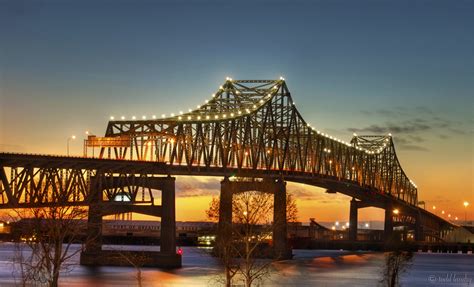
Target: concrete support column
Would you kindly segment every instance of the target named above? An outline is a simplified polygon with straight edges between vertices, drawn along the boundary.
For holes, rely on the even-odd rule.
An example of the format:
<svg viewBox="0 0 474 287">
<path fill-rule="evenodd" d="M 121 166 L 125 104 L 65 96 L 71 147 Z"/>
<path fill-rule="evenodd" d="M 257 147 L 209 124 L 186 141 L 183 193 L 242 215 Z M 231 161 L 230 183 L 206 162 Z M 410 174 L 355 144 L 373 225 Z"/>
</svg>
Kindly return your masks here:
<svg viewBox="0 0 474 287">
<path fill-rule="evenodd" d="M 101 204 L 95 203 L 89 206 L 88 214 L 87 233 L 87 239 L 85 249 L 86 252 L 91 253 L 100 253 L 102 246 L 102 219 Z"/>
<path fill-rule="evenodd" d="M 162 206 L 161 229 L 161 242 L 160 249 L 162 253 L 171 254 L 176 254 L 176 230 L 175 207 L 175 178 L 169 176 L 165 179 L 164 179 L 162 191 Z"/>
<path fill-rule="evenodd" d="M 225 177 L 223 181 L 221 181 L 221 187 L 219 207 L 218 237 L 219 235 L 221 240 L 225 240 L 231 236 L 232 216 L 232 200 L 234 191 L 233 190 L 232 185 L 228 178 L 229 177 Z"/>
<path fill-rule="evenodd" d="M 423 233 L 423 227 L 421 219 L 421 215 L 419 213 L 416 219 L 415 224 L 414 237 L 415 241 L 420 242 L 425 241 L 425 239 Z"/>
<path fill-rule="evenodd" d="M 386 204 L 385 213 L 384 232 L 384 237 L 385 241 L 386 241 L 391 238 L 393 231 L 393 204 L 390 202 Z"/>
<path fill-rule="evenodd" d="M 349 240 L 352 241 L 357 241 L 358 221 L 358 201 L 354 198 L 353 198 L 350 203 L 350 211 L 349 230 Z"/>
<path fill-rule="evenodd" d="M 286 200 L 286 182 L 279 180 L 275 182 L 274 191 L 274 221 L 273 234 L 274 252 L 275 258 L 287 258 L 288 256 L 289 250 L 287 242 L 287 233 L 286 210 L 287 203 Z"/>
<path fill-rule="evenodd" d="M 101 191 L 102 191 L 100 182 L 95 179 L 91 181 L 90 202 L 88 211 L 87 234 L 87 239 L 85 248 L 85 252 L 92 253 L 98 253 L 101 251 L 102 243 L 102 218 Z"/>
</svg>

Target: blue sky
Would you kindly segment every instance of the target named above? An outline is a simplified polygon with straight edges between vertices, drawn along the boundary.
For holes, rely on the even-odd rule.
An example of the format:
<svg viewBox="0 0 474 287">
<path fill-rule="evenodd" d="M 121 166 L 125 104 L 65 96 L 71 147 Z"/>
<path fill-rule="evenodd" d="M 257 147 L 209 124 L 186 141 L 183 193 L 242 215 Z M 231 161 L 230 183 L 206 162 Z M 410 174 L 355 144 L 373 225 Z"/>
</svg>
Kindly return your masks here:
<svg viewBox="0 0 474 287">
<path fill-rule="evenodd" d="M 110 115 L 129 117 L 176 112 L 201 103 L 229 76 L 235 79 L 285 78 L 300 111 L 307 121 L 317 128 L 346 140 L 350 139 L 353 131 L 360 133 L 394 133 L 400 159 L 408 173 L 425 193 L 424 197 L 438 204 L 455 205 L 465 197 L 474 199 L 473 156 L 474 20 L 474 1 L 466 1 L 128 1 L 22 1 L 0 0 L 0 151 L 65 153 L 66 138 L 72 134 L 81 135 L 86 130 L 102 135 Z M 454 200 L 445 196 L 446 190 L 457 189 Z M 71 148 L 77 154 L 81 153 L 81 146 L 78 140 Z"/>
</svg>

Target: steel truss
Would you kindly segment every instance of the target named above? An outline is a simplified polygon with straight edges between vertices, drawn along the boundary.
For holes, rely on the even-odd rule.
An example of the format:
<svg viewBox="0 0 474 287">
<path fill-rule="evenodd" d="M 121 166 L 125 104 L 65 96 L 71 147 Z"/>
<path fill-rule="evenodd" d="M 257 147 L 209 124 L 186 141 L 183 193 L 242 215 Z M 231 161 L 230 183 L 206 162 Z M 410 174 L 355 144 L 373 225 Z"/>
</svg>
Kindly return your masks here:
<svg viewBox="0 0 474 287">
<path fill-rule="evenodd" d="M 324 176 L 359 185 L 402 200 L 411 205 L 417 205 L 417 189 L 404 172 L 397 158 L 394 145 L 391 136 L 363 137 L 354 137 L 350 144 L 333 138 L 310 127 L 298 111 L 284 80 L 232 80 L 228 79 L 206 103 L 188 112 L 159 119 L 124 121 L 110 121 L 102 145 L 96 140 L 86 141 L 86 145 L 92 148 L 100 146 L 100 158 L 108 158 L 167 162 L 172 165 L 183 165 L 190 168 L 199 167 L 212 167 L 231 168 L 241 170 L 267 170 L 277 174 L 295 172 L 304 173 L 308 176 Z M 114 137 L 127 144 L 120 145 L 107 145 Z"/>
<path fill-rule="evenodd" d="M 156 201 L 156 195 L 152 190 L 161 190 L 161 185 L 158 181 L 163 178 L 156 175 L 163 174 L 162 166 L 143 168 L 145 167 L 136 168 L 127 164 L 117 162 L 104 164 L 98 161 L 85 163 L 80 159 L 69 161 L 56 161 L 45 158 L 14 164 L 0 161 L 0 208 L 4 209 L 11 208 L 26 208 L 62 205 L 88 205 L 97 201 L 119 205 L 136 204 L 153 206 Z M 99 196 L 93 195 L 91 191 L 99 191 Z"/>
<path fill-rule="evenodd" d="M 0 153 L 0 208 L 26 208 L 57 205 L 91 205 L 101 202 L 104 215 L 117 211 L 124 212 L 134 211 L 160 216 L 162 207 L 146 209 L 139 206 L 147 205 L 154 207 L 155 198 L 152 190 L 161 190 L 159 175 L 196 175 L 229 176 L 234 174 L 243 177 L 275 178 L 323 187 L 329 190 L 341 192 L 363 201 L 363 204 L 386 209 L 391 217 L 392 204 L 400 209 L 401 215 L 395 219 L 395 224 L 408 226 L 419 225 L 426 236 L 439 239 L 441 231 L 452 229 L 452 224 L 418 207 L 417 188 L 404 172 L 397 157 L 391 135 L 379 136 L 354 136 L 349 144 L 312 128 L 299 113 L 284 80 L 234 80 L 228 79 L 206 103 L 188 112 L 153 120 L 109 121 L 105 136 L 100 138 L 91 136 L 85 142 L 85 153 L 98 148 L 99 158 L 81 158 Z"/>
</svg>

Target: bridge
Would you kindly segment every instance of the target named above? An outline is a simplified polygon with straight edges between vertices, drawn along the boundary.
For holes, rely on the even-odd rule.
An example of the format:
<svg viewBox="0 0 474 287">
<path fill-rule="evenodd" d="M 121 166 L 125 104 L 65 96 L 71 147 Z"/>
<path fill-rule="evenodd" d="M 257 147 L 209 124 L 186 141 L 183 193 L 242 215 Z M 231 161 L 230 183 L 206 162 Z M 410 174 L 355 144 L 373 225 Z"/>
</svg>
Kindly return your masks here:
<svg viewBox="0 0 474 287">
<path fill-rule="evenodd" d="M 220 217 L 219 227 L 223 228 L 232 223 L 232 195 L 248 189 L 274 193 L 274 217 L 275 227 L 273 234 L 275 253 L 282 257 L 287 256 L 286 231 L 286 182 L 295 182 L 324 188 L 331 193 L 338 192 L 352 197 L 350 208 L 349 238 L 355 241 L 357 237 L 357 218 L 359 208 L 374 207 L 385 209 L 385 234 L 388 239 L 395 226 L 405 226 L 417 241 L 438 241 L 452 228 L 452 224 L 418 206 L 418 191 L 414 182 L 406 175 L 398 159 L 391 135 L 354 135 L 350 142 L 343 141 L 318 130 L 307 123 L 299 112 L 284 79 L 274 80 L 233 80 L 228 77 L 224 84 L 202 104 L 193 109 L 150 119 L 110 119 L 104 137 L 89 136 L 84 143 L 84 157 L 73 157 L 24 154 L 0 153 L 0 209 L 40 207 L 59 205 L 89 205 L 90 234 L 100 234 L 99 224 L 104 215 L 128 212 L 135 212 L 162 217 L 161 252 L 169 258 L 175 256 L 175 175 L 212 176 L 221 177 Z M 101 243 L 86 248 L 84 263 L 99 264 L 96 260 L 101 251 Z M 155 205 L 153 190 L 162 190 L 161 205 Z M 247 181 L 233 181 L 234 177 L 247 179 Z M 169 264 L 180 264 L 180 257 Z"/>
</svg>

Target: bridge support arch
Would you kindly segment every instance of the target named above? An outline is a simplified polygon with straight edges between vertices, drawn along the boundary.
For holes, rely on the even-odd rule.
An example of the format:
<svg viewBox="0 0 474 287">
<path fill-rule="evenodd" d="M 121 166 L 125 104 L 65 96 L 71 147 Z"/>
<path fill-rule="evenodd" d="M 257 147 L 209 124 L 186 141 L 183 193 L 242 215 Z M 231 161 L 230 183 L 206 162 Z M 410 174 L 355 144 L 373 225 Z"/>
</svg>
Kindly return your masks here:
<svg viewBox="0 0 474 287">
<path fill-rule="evenodd" d="M 414 236 L 415 241 L 420 242 L 426 241 L 425 240 L 423 230 L 423 225 L 421 221 L 421 214 L 418 213 L 416 217 L 415 227 Z"/>
<path fill-rule="evenodd" d="M 172 268 L 181 267 L 181 255 L 176 254 L 176 231 L 175 208 L 175 177 L 151 177 L 148 182 L 149 188 L 158 189 L 162 191 L 161 205 L 135 205 L 130 202 L 105 202 L 101 199 L 103 190 L 100 178 L 94 178 L 91 182 L 91 196 L 93 199 L 89 206 L 89 210 L 87 228 L 87 235 L 88 239 L 86 244 L 85 251 L 81 253 L 80 261 L 81 265 L 102 266 L 120 266 L 131 265 L 127 256 L 132 257 L 138 252 L 143 261 L 143 266 L 154 267 Z M 105 250 L 102 249 L 102 216 L 127 212 L 134 212 L 161 217 L 160 252 L 153 251 L 141 252 Z"/>
<path fill-rule="evenodd" d="M 365 200 L 358 200 L 354 198 L 350 201 L 349 229 L 349 233 L 348 233 L 350 242 L 351 241 L 357 241 L 358 229 L 358 213 L 359 209 L 367 208 L 368 207 L 385 208 L 385 206 L 375 201 Z"/>
<path fill-rule="evenodd" d="M 219 207 L 219 212 L 218 235 L 228 239 L 232 232 L 232 203 L 233 195 L 247 191 L 258 191 L 273 194 L 274 201 L 273 210 L 273 253 L 275 259 L 287 259 L 291 258 L 292 254 L 288 244 L 287 235 L 287 230 L 286 209 L 287 205 L 286 198 L 286 182 L 280 179 L 272 179 L 266 178 L 262 181 L 231 181 L 226 176 L 221 183 L 221 191 Z"/>
</svg>

